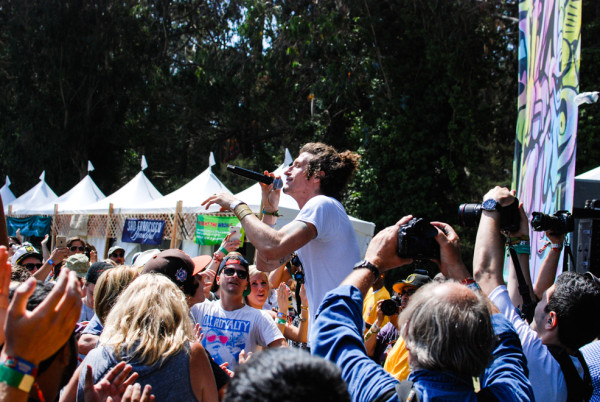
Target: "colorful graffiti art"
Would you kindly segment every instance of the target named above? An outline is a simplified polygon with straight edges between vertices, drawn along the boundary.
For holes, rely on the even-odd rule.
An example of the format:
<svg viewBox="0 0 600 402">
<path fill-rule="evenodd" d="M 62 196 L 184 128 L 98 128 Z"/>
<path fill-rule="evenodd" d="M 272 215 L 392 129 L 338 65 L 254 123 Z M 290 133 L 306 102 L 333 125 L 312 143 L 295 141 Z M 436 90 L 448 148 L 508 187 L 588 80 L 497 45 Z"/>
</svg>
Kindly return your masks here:
<svg viewBox="0 0 600 402">
<path fill-rule="evenodd" d="M 574 102 L 579 88 L 581 0 L 521 0 L 519 4 L 520 19 L 519 60 L 519 85 L 517 137 L 513 170 L 513 185 L 529 217 L 534 210 L 550 214 L 562 209 L 571 210 L 573 201 L 577 125 L 578 119 L 577 107 Z M 530 267 L 532 278 L 536 278 L 542 261 L 549 248 L 539 253 L 546 241 L 544 233 L 531 232 L 531 252 Z"/>
</svg>

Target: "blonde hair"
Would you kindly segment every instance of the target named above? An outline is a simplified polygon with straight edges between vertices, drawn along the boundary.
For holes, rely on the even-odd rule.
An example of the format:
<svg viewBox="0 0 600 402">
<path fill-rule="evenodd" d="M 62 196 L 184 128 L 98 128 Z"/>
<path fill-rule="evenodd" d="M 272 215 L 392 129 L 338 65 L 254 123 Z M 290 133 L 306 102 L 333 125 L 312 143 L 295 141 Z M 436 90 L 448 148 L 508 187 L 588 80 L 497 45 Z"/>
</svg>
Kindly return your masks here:
<svg viewBox="0 0 600 402">
<path fill-rule="evenodd" d="M 176 354 L 182 350 L 187 342 L 193 340 L 193 324 L 189 315 L 189 309 L 183 293 L 170 279 L 161 274 L 148 273 L 140 276 L 121 294 L 106 320 L 106 324 L 100 339 L 100 344 L 112 347 L 117 357 L 125 354 L 146 365 L 151 365 L 166 357 Z"/>
<path fill-rule="evenodd" d="M 266 279 L 268 286 L 269 284 L 269 289 L 271 288 L 269 282 L 269 276 L 267 272 L 261 271 L 256 268 L 256 265 L 250 265 L 249 268 L 248 282 L 250 282 L 252 277 L 258 275 L 262 275 Z"/>
<path fill-rule="evenodd" d="M 118 296 L 128 285 L 136 279 L 139 274 L 137 269 L 130 266 L 123 265 L 108 269 L 100 275 L 97 281 L 94 292 L 94 310 L 100 321 L 103 325 L 108 314 L 115 303 Z"/>
</svg>

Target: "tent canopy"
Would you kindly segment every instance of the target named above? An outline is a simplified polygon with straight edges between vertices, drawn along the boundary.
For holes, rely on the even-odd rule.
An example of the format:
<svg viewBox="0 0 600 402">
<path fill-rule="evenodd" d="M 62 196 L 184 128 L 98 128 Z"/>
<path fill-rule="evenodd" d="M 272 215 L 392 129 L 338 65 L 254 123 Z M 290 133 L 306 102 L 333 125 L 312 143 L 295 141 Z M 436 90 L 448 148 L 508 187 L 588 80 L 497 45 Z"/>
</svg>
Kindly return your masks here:
<svg viewBox="0 0 600 402">
<path fill-rule="evenodd" d="M 600 181 L 600 166 L 593 169 L 583 173 L 575 177 L 575 180 L 580 181 Z"/>
<path fill-rule="evenodd" d="M 105 196 L 96 185 L 89 175 L 86 175 L 82 180 L 67 192 L 52 202 L 35 209 L 36 214 L 50 215 L 54 213 L 54 207 L 57 203 L 59 212 L 76 210 L 80 208 L 94 203 L 105 198 Z"/>
<path fill-rule="evenodd" d="M 78 208 L 74 208 L 69 211 L 65 210 L 60 212 L 67 214 L 96 214 L 100 215 L 107 214 L 111 203 L 113 204 L 114 212 L 117 213 L 124 209 L 135 208 L 139 205 L 161 197 L 161 194 L 148 179 L 141 170 L 137 175 L 121 188 L 107 197 L 90 205 L 82 205 Z"/>
<path fill-rule="evenodd" d="M 12 192 L 9 187 L 11 183 L 9 178 L 7 175 L 6 178 L 5 185 L 1 188 L 0 189 L 0 196 L 1 196 L 5 214 L 7 213 L 8 209 L 8 204 L 9 204 L 16 200 L 15 196 Z"/>
<path fill-rule="evenodd" d="M 10 204 L 12 210 L 12 214 L 19 215 L 33 215 L 37 214 L 36 209 L 53 202 L 58 198 L 52 190 L 45 182 L 45 173 L 44 171 L 40 177 L 40 182 Z"/>
<path fill-rule="evenodd" d="M 189 213 L 198 213 L 196 214 L 219 212 L 220 208 L 218 205 L 213 205 L 207 210 L 200 204 L 208 197 L 216 193 L 231 193 L 212 172 L 209 167 L 195 178 L 182 187 L 163 197 L 143 204 L 132 205 L 129 207 L 120 209 L 120 213 L 143 213 L 150 214 L 175 213 L 178 201 L 182 201 L 182 212 Z"/>
</svg>

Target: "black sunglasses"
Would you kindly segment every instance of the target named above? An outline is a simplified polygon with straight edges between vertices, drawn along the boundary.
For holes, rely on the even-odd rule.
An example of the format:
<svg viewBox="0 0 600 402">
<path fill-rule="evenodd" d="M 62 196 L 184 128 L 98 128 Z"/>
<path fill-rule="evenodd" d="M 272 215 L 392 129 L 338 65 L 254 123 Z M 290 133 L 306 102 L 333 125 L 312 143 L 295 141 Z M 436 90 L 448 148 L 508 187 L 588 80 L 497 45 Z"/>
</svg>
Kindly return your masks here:
<svg viewBox="0 0 600 402">
<path fill-rule="evenodd" d="M 224 267 L 223 272 L 226 276 L 231 277 L 235 275 L 233 274 L 237 274 L 237 276 L 240 280 L 244 280 L 248 278 L 248 272 L 244 270 L 237 270 L 233 268 L 225 268 Z"/>
<path fill-rule="evenodd" d="M 44 265 L 40 263 L 35 264 L 33 263 L 29 263 L 24 265 L 24 267 L 29 271 L 33 271 L 34 269 L 38 269 L 38 270 Z"/>
<path fill-rule="evenodd" d="M 112 256 L 117 257 L 124 257 L 124 253 L 116 253 L 116 252 L 112 254 Z"/>
<path fill-rule="evenodd" d="M 70 249 L 70 251 L 74 252 L 77 251 L 83 251 L 81 252 L 85 251 L 85 247 L 81 246 L 71 246 Z"/>
</svg>

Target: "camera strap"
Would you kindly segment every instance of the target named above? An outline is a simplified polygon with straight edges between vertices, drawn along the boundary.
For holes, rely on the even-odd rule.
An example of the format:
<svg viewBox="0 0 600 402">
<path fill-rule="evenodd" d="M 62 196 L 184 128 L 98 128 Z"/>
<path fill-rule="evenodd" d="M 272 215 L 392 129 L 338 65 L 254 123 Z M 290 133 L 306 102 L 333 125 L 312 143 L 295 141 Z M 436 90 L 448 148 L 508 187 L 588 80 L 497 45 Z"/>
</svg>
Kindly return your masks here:
<svg viewBox="0 0 600 402">
<path fill-rule="evenodd" d="M 534 309 L 535 304 L 531 298 L 529 287 L 523 274 L 521 266 L 519 262 L 517 252 L 509 243 L 508 247 L 510 255 L 514 265 L 515 271 L 517 277 L 519 294 L 522 296 L 523 303 L 521 307 L 521 316 L 525 319 L 530 323 L 533 317 Z"/>
<path fill-rule="evenodd" d="M 566 255 L 563 256 L 563 272 L 569 271 L 568 270 L 567 254 L 570 258 L 571 266 L 575 268 L 575 263 L 570 245 L 565 240 L 564 247 L 565 253 Z"/>
</svg>

